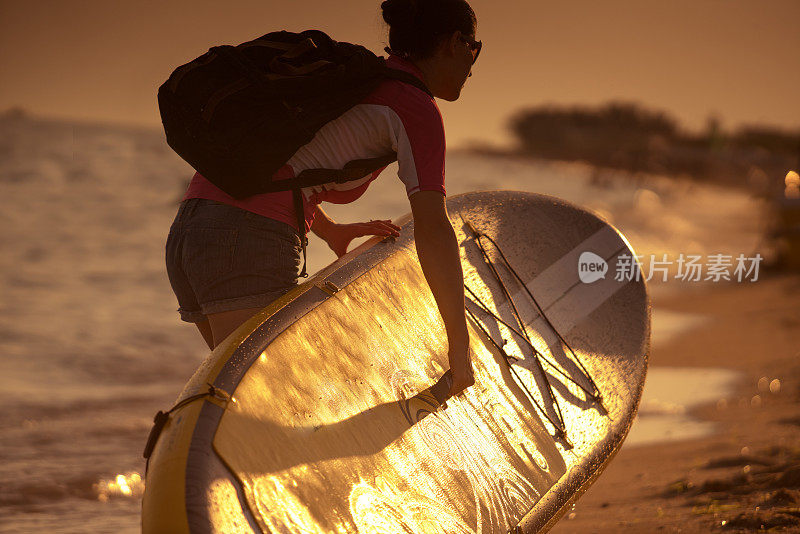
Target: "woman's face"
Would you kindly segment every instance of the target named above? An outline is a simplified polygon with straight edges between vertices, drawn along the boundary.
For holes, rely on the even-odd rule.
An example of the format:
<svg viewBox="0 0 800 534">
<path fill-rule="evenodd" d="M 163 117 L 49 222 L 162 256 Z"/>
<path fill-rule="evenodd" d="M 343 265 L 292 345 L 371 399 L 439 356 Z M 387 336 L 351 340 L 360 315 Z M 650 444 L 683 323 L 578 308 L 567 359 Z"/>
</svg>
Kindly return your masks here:
<svg viewBox="0 0 800 534">
<path fill-rule="evenodd" d="M 438 97 L 448 101 L 454 101 L 458 99 L 467 78 L 471 76 L 471 70 L 480 48 L 473 35 L 465 35 L 456 30 L 446 41 L 445 52 L 442 59 L 442 83 Z"/>
</svg>

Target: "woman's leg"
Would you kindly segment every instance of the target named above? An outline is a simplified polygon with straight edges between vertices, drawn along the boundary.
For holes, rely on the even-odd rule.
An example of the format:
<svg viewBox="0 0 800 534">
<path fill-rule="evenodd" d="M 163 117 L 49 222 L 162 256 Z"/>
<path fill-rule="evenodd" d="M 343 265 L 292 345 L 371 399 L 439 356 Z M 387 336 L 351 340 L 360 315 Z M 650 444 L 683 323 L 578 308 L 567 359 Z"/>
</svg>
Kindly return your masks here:
<svg viewBox="0 0 800 534">
<path fill-rule="evenodd" d="M 180 247 L 175 246 L 174 271 L 185 278 L 187 295 L 182 306 L 182 319 L 195 322 L 203 338 L 212 350 L 253 315 L 297 285 L 297 272 L 300 260 L 300 239 L 290 225 L 231 206 L 202 199 L 191 199 L 192 210 L 187 210 Z M 189 310 L 198 312 L 189 318 Z"/>
<path fill-rule="evenodd" d="M 209 348 L 213 350 L 215 346 L 213 335 L 209 319 L 207 318 L 202 321 L 195 323 L 198 329 L 204 340 L 208 344 Z"/>
<path fill-rule="evenodd" d="M 210 326 L 210 330 L 213 335 L 213 346 L 209 344 L 212 349 L 219 345 L 223 341 L 235 330 L 255 314 L 263 309 L 261 306 L 255 308 L 251 308 L 213 313 L 207 315 L 207 322 Z M 207 342 L 208 338 L 203 334 Z"/>
</svg>

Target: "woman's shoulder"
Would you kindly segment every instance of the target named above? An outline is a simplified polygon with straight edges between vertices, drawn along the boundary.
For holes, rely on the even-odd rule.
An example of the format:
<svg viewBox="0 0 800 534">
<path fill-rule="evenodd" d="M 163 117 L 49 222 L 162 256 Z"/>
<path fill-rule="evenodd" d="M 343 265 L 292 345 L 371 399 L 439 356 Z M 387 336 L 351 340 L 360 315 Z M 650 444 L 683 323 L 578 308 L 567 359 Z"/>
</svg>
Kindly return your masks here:
<svg viewBox="0 0 800 534">
<path fill-rule="evenodd" d="M 439 126 L 442 122 L 442 116 L 434 98 L 421 89 L 411 84 L 399 80 L 387 78 L 371 93 L 360 103 L 365 104 L 374 104 L 387 106 L 397 113 L 404 122 L 411 119 L 429 123 L 433 126 Z M 391 55 L 386 62 L 387 66 L 408 72 L 421 80 L 421 73 L 410 63 Z"/>
</svg>

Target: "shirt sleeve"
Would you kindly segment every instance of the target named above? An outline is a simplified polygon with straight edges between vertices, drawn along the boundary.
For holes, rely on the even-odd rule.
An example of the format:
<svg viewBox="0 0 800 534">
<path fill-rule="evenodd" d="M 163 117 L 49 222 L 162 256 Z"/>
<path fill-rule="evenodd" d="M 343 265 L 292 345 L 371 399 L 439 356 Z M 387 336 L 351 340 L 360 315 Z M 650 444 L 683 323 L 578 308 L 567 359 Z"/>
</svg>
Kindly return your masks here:
<svg viewBox="0 0 800 534">
<path fill-rule="evenodd" d="M 446 195 L 445 182 L 445 151 L 446 147 L 444 127 L 441 114 L 434 100 L 418 89 L 409 88 L 404 99 L 400 99 L 392 106 L 400 120 L 396 133 L 396 149 L 398 160 L 398 176 L 404 184 L 408 197 L 419 191 L 434 190 Z"/>
</svg>

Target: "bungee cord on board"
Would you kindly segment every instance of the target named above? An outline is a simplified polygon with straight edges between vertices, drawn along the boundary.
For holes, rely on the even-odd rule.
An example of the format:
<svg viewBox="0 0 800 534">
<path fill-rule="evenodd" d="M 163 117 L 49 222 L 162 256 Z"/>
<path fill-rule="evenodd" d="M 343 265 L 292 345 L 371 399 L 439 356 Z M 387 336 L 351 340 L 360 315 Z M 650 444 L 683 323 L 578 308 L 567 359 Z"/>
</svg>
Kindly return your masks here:
<svg viewBox="0 0 800 534">
<path fill-rule="evenodd" d="M 542 317 L 564 346 L 566 346 L 592 386 L 594 391 L 590 398 L 602 404 L 602 396 L 596 384 L 580 359 L 572 348 L 558 331 L 546 315 L 541 307 L 527 286 L 523 281 L 515 269 L 511 266 L 501 248 L 491 237 L 486 234 L 481 234 L 481 236 L 486 237 L 497 249 L 503 259 L 506 266 L 530 297 Z M 488 258 L 485 252 L 483 257 Z"/>
<path fill-rule="evenodd" d="M 208 388 L 206 391 L 189 396 L 178 402 L 166 412 L 159 410 L 154 417 L 154 423 L 147 440 L 143 454 L 143 456 L 146 460 L 145 474 L 149 468 L 149 464 L 150 458 L 160 435 L 169 418 L 170 414 L 182 407 L 196 400 L 214 398 L 226 403 L 233 400 L 229 394 L 220 388 L 216 388 L 213 384 L 207 382 Z"/>
<path fill-rule="evenodd" d="M 534 361 L 547 387 L 545 391 L 556 412 L 555 420 L 536 399 L 519 376 L 511 363 L 519 360 L 505 352 L 506 339 L 501 346 L 497 343 L 483 324 L 472 311 L 466 308 L 467 312 L 503 357 L 508 367 L 528 397 L 542 414 L 555 429 L 556 437 L 562 439 L 570 449 L 572 446 L 568 440 L 566 426 L 560 406 L 547 373 L 542 365 L 542 361 L 559 374 L 571 382 L 586 394 L 587 399 L 597 402 L 604 411 L 601 392 L 576 353 L 547 317 L 544 311 L 517 272 L 511 265 L 501 248 L 489 235 L 477 231 L 472 224 L 461 216 L 462 220 L 470 230 L 481 252 L 483 258 L 510 304 L 515 320 L 519 325 L 519 330 L 506 322 L 486 306 L 480 298 L 465 283 L 464 287 L 475 301 L 477 307 L 508 328 L 530 347 L 534 355 Z M 542 354 L 533 344 L 514 300 L 512 296 L 481 241 L 482 236 L 488 239 L 500 254 L 506 267 L 522 286 L 535 305 L 540 315 L 556 335 L 558 339 L 568 350 L 590 384 L 591 390 L 579 383 Z"/>
<path fill-rule="evenodd" d="M 564 441 L 568 448 L 573 448 L 567 438 L 567 434 L 563 417 L 559 408 L 557 414 L 557 420 L 555 420 L 548 414 L 546 410 L 536 399 L 519 376 L 514 368 L 508 361 L 518 359 L 508 354 L 504 349 L 505 341 L 502 346 L 497 343 L 483 325 L 468 308 L 466 311 L 504 358 L 510 371 L 515 377 L 519 386 L 524 390 L 526 395 L 548 421 L 555 429 L 556 437 Z M 552 389 L 549 392 L 552 402 L 558 407 L 558 403 L 553 396 Z"/>
<path fill-rule="evenodd" d="M 518 336 L 522 341 L 526 343 L 529 347 L 539 358 L 550 366 L 554 372 L 558 373 L 567 380 L 571 382 L 585 393 L 588 398 L 594 398 L 594 392 L 589 390 L 566 373 L 556 364 L 546 357 L 533 345 L 528 337 L 500 317 L 494 314 L 472 290 L 465 284 L 465 288 L 477 303 L 480 308 L 488 314 L 493 316 L 497 321 L 507 327 L 510 331 Z M 518 358 L 509 355 L 510 358 L 518 362 Z"/>
</svg>

